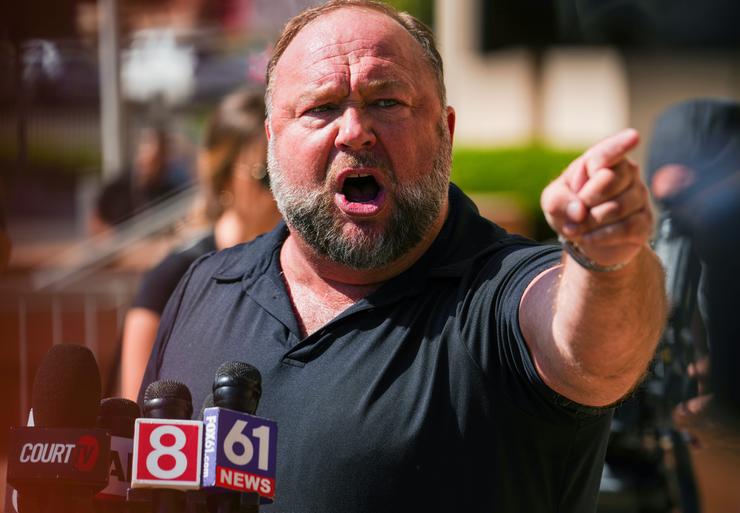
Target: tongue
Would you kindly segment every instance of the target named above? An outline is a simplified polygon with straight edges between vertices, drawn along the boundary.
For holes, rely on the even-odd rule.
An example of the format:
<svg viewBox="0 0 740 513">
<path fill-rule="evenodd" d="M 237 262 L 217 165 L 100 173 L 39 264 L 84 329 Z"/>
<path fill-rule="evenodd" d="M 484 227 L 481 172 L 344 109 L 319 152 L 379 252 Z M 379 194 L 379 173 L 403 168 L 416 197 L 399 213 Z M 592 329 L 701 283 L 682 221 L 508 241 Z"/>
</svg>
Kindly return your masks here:
<svg viewBox="0 0 740 513">
<path fill-rule="evenodd" d="M 378 189 L 374 179 L 370 178 L 358 178 L 356 179 L 348 179 L 346 180 L 342 191 L 347 200 L 351 202 L 359 202 L 359 203 L 372 201 L 377 197 Z"/>
</svg>

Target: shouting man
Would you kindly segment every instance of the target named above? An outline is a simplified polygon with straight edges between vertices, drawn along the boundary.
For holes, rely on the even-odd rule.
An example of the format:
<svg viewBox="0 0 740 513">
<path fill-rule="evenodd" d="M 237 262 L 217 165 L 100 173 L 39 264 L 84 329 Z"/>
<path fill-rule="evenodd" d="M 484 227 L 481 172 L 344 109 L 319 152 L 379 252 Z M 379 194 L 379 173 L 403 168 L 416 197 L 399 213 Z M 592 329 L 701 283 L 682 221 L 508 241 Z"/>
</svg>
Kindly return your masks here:
<svg viewBox="0 0 740 513">
<path fill-rule="evenodd" d="M 512 235 L 480 217 L 470 200 L 449 181 L 456 112 L 446 103 L 442 64 L 429 29 L 412 17 L 370 0 L 333 1 L 302 13 L 286 25 L 268 68 L 267 117 L 270 180 L 285 223 L 261 239 L 201 259 L 192 266 L 168 304 L 142 388 L 156 379 L 177 379 L 190 387 L 196 407 L 209 392 L 215 369 L 226 360 L 242 360 L 257 366 L 264 379 L 259 415 L 279 421 L 277 500 L 271 510 L 286 513 L 378 513 L 392 511 L 580 512 L 594 509 L 613 404 L 630 391 L 645 371 L 664 321 L 665 306 L 661 266 L 647 245 L 653 218 L 637 167 L 624 156 L 639 142 L 635 130 L 623 131 L 589 149 L 542 193 L 542 208 L 566 251 Z"/>
</svg>

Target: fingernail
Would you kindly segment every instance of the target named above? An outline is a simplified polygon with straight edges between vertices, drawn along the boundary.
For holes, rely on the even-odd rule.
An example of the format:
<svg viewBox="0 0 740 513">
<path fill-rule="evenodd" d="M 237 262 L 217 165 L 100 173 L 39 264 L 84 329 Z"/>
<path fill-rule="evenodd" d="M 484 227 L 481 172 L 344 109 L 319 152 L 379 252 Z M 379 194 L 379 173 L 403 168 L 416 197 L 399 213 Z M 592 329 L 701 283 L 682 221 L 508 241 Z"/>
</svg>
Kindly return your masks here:
<svg viewBox="0 0 740 513">
<path fill-rule="evenodd" d="M 566 214 L 571 220 L 578 221 L 581 211 L 581 207 L 580 202 L 576 200 L 571 200 L 568 204 L 566 208 Z"/>
</svg>

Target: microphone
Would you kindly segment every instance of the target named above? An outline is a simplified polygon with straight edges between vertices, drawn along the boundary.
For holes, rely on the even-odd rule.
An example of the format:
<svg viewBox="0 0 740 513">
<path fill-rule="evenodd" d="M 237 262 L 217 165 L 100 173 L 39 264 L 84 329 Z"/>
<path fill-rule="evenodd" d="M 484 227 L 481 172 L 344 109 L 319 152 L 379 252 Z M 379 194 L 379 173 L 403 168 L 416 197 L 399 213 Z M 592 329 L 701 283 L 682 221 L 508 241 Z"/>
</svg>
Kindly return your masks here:
<svg viewBox="0 0 740 513">
<path fill-rule="evenodd" d="M 100 374 L 93 354 L 85 346 L 62 344 L 53 347 L 46 353 L 35 376 L 32 391 L 33 427 L 10 428 L 7 480 L 18 492 L 18 513 L 74 512 L 79 513 L 93 513 L 93 496 L 107 485 L 110 448 L 110 436 L 106 430 L 93 427 L 98 416 L 101 391 Z"/>
<path fill-rule="evenodd" d="M 234 512 L 247 513 L 257 512 L 261 501 L 271 503 L 275 493 L 277 423 L 254 415 L 261 397 L 261 375 L 255 367 L 243 362 L 231 361 L 221 365 L 217 371 L 213 386 L 213 407 L 204 409 L 203 415 L 205 434 L 203 461 L 203 488 L 214 492 L 209 503 L 210 510 L 220 513 Z M 231 490 L 233 493 L 215 492 L 220 489 Z"/>
<path fill-rule="evenodd" d="M 135 510 L 133 503 L 126 504 L 127 491 L 130 486 L 133 455 L 133 441 L 135 421 L 140 415 L 139 405 L 133 401 L 123 398 L 106 398 L 100 402 L 100 412 L 96 425 L 111 432 L 111 448 L 108 486 L 99 492 L 95 497 L 96 510 L 101 513 L 108 513 L 127 512 Z"/>
<path fill-rule="evenodd" d="M 149 385 L 145 391 L 143 403 L 143 418 L 138 418 L 135 423 L 134 446 L 131 487 L 128 497 L 129 501 L 150 501 L 156 513 L 181 513 L 185 508 L 185 491 L 200 488 L 203 423 L 197 420 L 190 420 L 193 411 L 190 391 L 184 384 L 174 381 L 157 381 Z M 155 490 L 140 492 L 141 488 L 150 488 Z"/>
<path fill-rule="evenodd" d="M 261 375 L 258 369 L 247 363 L 236 361 L 230 361 L 222 364 L 217 370 L 212 389 L 213 402 L 215 406 L 243 412 L 254 415 L 258 406 L 261 395 Z"/>
</svg>

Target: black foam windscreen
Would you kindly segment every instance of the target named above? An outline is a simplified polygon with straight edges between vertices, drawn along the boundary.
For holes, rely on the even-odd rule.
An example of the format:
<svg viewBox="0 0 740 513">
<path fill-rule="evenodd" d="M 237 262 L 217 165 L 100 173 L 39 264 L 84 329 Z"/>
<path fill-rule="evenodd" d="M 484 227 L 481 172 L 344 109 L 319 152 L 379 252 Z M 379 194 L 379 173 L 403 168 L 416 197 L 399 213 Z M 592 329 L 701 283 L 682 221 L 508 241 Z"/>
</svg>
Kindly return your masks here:
<svg viewBox="0 0 740 513">
<path fill-rule="evenodd" d="M 172 380 L 164 380 L 151 383 L 145 391 L 143 403 L 143 413 L 145 417 L 154 418 L 189 419 L 192 415 L 192 396 L 187 386 L 182 383 Z"/>
<path fill-rule="evenodd" d="M 192 401 L 192 398 L 189 390 L 186 385 L 174 380 L 162 380 L 151 383 L 147 388 L 144 395 L 144 400 L 145 402 L 157 399 L 170 398 Z"/>
<path fill-rule="evenodd" d="M 213 385 L 213 401 L 215 406 L 227 408 L 252 414 L 256 411 L 261 395 L 261 373 L 253 366 L 241 361 L 229 361 L 224 363 L 218 368 Z"/>
<path fill-rule="evenodd" d="M 83 346 L 71 344 L 61 344 L 52 347 L 43 358 L 34 379 L 32 394 L 32 405 L 35 426 L 56 428 L 69 427 L 94 427 L 99 413 L 101 394 L 101 378 L 94 355 L 89 349 Z"/>
<path fill-rule="evenodd" d="M 123 398 L 104 398 L 100 404 L 100 413 L 97 422 L 97 427 L 110 430 L 112 435 L 127 438 L 133 438 L 135 422 L 136 418 L 141 416 L 140 408 L 136 402 Z"/>
</svg>

